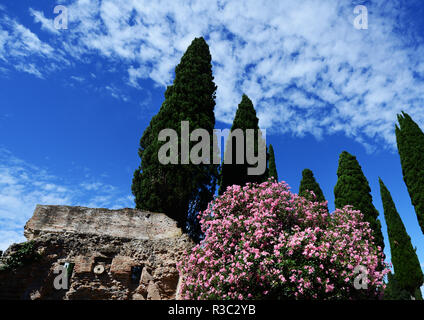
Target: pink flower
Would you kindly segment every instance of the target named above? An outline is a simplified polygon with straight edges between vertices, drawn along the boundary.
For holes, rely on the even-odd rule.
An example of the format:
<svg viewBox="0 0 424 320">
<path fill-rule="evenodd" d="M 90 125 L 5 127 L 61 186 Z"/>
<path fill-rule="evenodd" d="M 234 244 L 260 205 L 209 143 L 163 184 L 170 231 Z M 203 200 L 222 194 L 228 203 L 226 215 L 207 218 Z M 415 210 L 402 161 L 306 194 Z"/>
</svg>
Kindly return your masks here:
<svg viewBox="0 0 424 320">
<path fill-rule="evenodd" d="M 186 299 L 206 299 L 219 297 L 223 299 L 242 299 L 269 295 L 271 288 L 283 286 L 289 290 L 280 290 L 281 294 L 292 293 L 281 298 L 334 299 L 351 298 L 354 291 L 350 279 L 354 265 L 364 265 L 369 271 L 369 294 L 376 292 L 384 285 L 382 280 L 389 269 L 377 272 L 377 267 L 381 260 L 381 250 L 375 247 L 369 223 L 363 223 L 363 215 L 349 207 L 338 209 L 330 215 L 321 204 L 308 200 L 290 192 L 288 186 L 282 182 L 267 181 L 259 185 L 251 184 L 229 187 L 226 192 L 209 204 L 207 209 L 199 214 L 201 227 L 205 235 L 204 240 L 189 253 L 187 258 L 183 258 L 177 267 L 182 276 L 182 296 Z"/>
</svg>

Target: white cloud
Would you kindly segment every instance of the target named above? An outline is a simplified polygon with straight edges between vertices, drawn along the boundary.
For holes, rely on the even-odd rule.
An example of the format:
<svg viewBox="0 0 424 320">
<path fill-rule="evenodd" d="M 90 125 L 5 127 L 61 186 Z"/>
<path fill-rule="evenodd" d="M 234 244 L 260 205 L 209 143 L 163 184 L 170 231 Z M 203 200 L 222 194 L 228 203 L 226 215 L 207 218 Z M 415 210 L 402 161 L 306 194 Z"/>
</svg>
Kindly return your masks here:
<svg viewBox="0 0 424 320">
<path fill-rule="evenodd" d="M 121 93 L 119 89 L 112 85 L 107 85 L 105 88 L 111 95 L 113 97 L 116 99 L 121 100 L 125 102 L 129 101 L 129 99 L 126 95 Z"/>
<path fill-rule="evenodd" d="M 26 241 L 26 239 L 23 235 L 23 233 L 19 231 L 9 230 L 2 230 L 0 234 L 0 250 L 3 251 L 9 247 L 12 243 L 20 243 Z M 0 227 L 1 229 L 1 225 L 0 223 Z"/>
<path fill-rule="evenodd" d="M 4 64 L 3 70 L 13 69 L 31 74 L 39 78 L 44 78 L 44 74 L 59 69 L 59 64 L 68 65 L 67 60 L 49 44 L 40 40 L 36 34 L 16 20 L 11 18 L 5 14 L 0 17 L 0 59 Z"/>
<path fill-rule="evenodd" d="M 415 41 L 413 47 L 407 46 L 409 33 L 400 34 L 393 29 L 400 23 L 399 0 L 388 3 L 382 0 L 369 4 L 369 28 L 365 30 L 354 29 L 353 3 L 328 0 L 283 1 L 251 0 L 240 2 L 220 0 L 211 1 L 195 0 L 189 2 L 134 0 L 123 1 L 113 0 L 70 0 L 67 5 L 69 16 L 68 30 L 59 33 L 52 29 L 52 23 L 43 12 L 29 9 L 35 23 L 41 23 L 42 29 L 48 31 L 51 37 L 44 43 L 29 29 L 8 18 L 2 19 L 7 28 L 0 28 L 0 59 L 8 59 L 8 55 L 28 57 L 34 55 L 50 60 L 65 61 L 72 58 L 84 63 L 92 57 L 102 57 L 126 69 L 124 77 L 129 85 L 141 89 L 138 80 L 149 78 L 162 87 L 172 83 L 174 69 L 184 51 L 194 37 L 203 35 L 209 43 L 212 55 L 215 80 L 218 86 L 217 95 L 216 119 L 230 124 L 243 92 L 251 97 L 260 116 L 260 124 L 272 132 L 288 132 L 297 135 L 312 134 L 318 138 L 337 132 L 341 132 L 363 144 L 370 151 L 379 146 L 389 148 L 395 145 L 393 129 L 397 113 L 405 109 L 424 127 L 424 115 L 422 111 L 424 84 L 414 73 L 424 75 L 424 65 L 421 60 L 424 50 L 423 42 Z M 42 74 L 49 72 L 28 62 L 20 69 L 38 76 L 36 69 Z M 111 84 L 107 90 L 116 98 L 126 98 Z"/>
<path fill-rule="evenodd" d="M 27 64 L 20 63 L 14 66 L 18 71 L 22 71 L 33 75 L 37 77 L 42 79 L 43 77 L 42 73 L 41 73 L 33 63 Z"/>
<path fill-rule="evenodd" d="M 8 151 L 0 148 L 0 250 L 6 249 L 11 243 L 24 241 L 23 232 L 23 227 L 26 222 L 31 216 L 37 204 L 72 205 L 77 205 L 91 207 L 102 207 L 113 208 L 132 207 L 133 203 L 132 196 L 123 193 L 115 187 L 106 183 L 98 181 L 92 178 L 83 176 L 80 183 L 74 183 L 60 179 L 50 174 L 45 170 L 15 157 Z"/>
<path fill-rule="evenodd" d="M 138 88 L 137 79 L 151 78 L 162 87 L 171 83 L 174 69 L 186 47 L 195 36 L 206 36 L 211 49 L 215 79 L 218 86 L 216 116 L 218 120 L 230 123 L 243 91 L 255 101 L 262 127 L 302 135 L 310 133 L 318 137 L 340 131 L 362 143 L 371 150 L 377 139 L 392 147 L 394 142 L 393 129 L 396 114 L 402 109 L 411 113 L 418 122 L 424 125 L 424 117 L 419 110 L 424 99 L 420 98 L 424 85 L 413 76 L 413 69 L 423 69 L 420 57 L 424 47 L 419 45 L 413 51 L 403 46 L 402 41 L 392 29 L 396 16 L 395 5 L 383 7 L 383 0 L 370 8 L 369 30 L 356 30 L 353 26 L 353 6 L 334 1 L 270 1 L 251 0 L 238 3 L 227 1 L 193 1 L 186 3 L 171 1 L 130 1 L 122 2 L 113 0 L 93 1 L 74 0 L 69 6 L 70 18 L 69 41 L 77 45 L 67 47 L 68 52 L 75 56 L 94 51 L 109 59 L 122 59 L 127 65 L 129 84 Z"/>
<path fill-rule="evenodd" d="M 53 19 L 49 19 L 45 17 L 43 12 L 35 10 L 31 8 L 29 10 L 30 14 L 34 17 L 34 21 L 41 24 L 41 28 L 51 33 L 58 34 L 59 32 L 59 30 L 54 27 L 54 21 Z"/>
<path fill-rule="evenodd" d="M 31 54 L 35 54 L 40 55 L 47 57 L 51 57 L 54 51 L 54 49 L 49 45 L 41 41 L 36 34 L 18 22 L 7 17 L 5 17 L 2 22 L 10 28 L 10 42 L 8 43 L 10 52 L 8 53 L 12 56 L 27 56 Z"/>
<path fill-rule="evenodd" d="M 94 190 L 98 190 L 104 185 L 101 183 L 97 182 L 87 183 L 85 182 L 81 184 L 81 188 L 82 187 L 87 190 L 89 191 Z"/>
<path fill-rule="evenodd" d="M 74 76 L 69 77 L 73 80 L 74 80 L 81 83 L 84 82 L 85 78 L 84 80 L 84 77 Z"/>
</svg>

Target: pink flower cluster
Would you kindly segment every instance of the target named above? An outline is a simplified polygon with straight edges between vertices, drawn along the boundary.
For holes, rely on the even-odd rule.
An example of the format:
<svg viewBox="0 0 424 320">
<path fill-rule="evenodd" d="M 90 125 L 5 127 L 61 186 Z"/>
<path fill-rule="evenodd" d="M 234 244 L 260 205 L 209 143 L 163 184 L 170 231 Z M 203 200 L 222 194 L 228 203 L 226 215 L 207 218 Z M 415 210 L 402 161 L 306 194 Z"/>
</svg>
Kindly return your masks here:
<svg viewBox="0 0 424 320">
<path fill-rule="evenodd" d="M 183 277 L 182 288 L 182 297 L 188 299 L 357 299 L 378 297 L 383 287 L 383 277 L 390 271 L 384 263 L 381 249 L 374 244 L 371 230 L 367 222 L 363 222 L 361 212 L 353 210 L 348 206 L 329 215 L 325 204 L 311 201 L 289 191 L 289 187 L 283 182 L 274 182 L 270 180 L 259 185 L 249 184 L 243 187 L 235 185 L 228 188 L 226 192 L 209 204 L 208 209 L 199 215 L 202 230 L 205 234 L 205 239 L 190 252 L 187 259 L 178 264 L 178 269 Z M 368 273 L 367 289 L 355 289 L 354 281 L 358 274 L 354 270 L 356 266 L 364 266 Z"/>
</svg>

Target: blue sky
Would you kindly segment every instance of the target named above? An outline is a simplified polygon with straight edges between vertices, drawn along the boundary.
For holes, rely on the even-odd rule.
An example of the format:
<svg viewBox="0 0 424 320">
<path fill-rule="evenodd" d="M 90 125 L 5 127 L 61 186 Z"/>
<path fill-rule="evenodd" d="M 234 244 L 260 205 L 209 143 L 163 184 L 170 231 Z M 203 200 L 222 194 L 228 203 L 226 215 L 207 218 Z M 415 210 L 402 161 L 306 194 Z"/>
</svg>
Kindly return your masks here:
<svg viewBox="0 0 424 320">
<path fill-rule="evenodd" d="M 152 116 L 159 110 L 166 85 L 172 83 L 174 69 L 184 51 L 195 36 L 204 36 L 210 47 L 217 90 L 216 109 L 217 128 L 229 128 L 243 91 L 253 100 L 260 119 L 260 126 L 267 130 L 267 142 L 274 145 L 279 176 L 297 192 L 303 168 L 312 169 L 333 211 L 338 155 L 344 150 L 356 155 L 371 186 L 374 203 L 380 213 L 386 242 L 386 255 L 390 255 L 378 183 L 379 175 L 390 190 L 420 259 L 424 265 L 424 238 L 421 232 L 403 180 L 395 142 L 394 129 L 397 112 L 406 111 L 424 128 L 424 61 L 424 9 L 419 1 L 347 1 L 245 1 L 241 3 L 222 1 L 119 1 L 105 0 L 33 1 L 2 1 L 0 10 L 0 250 L 15 242 L 23 241 L 23 226 L 30 217 L 37 203 L 77 205 L 108 208 L 132 207 L 131 182 L 133 172 L 140 162 L 137 153 L 139 139 Z M 360 3 L 368 8 L 368 30 L 354 29 L 354 7 Z M 64 4 L 68 13 L 68 30 L 59 30 L 54 27 L 54 6 Z"/>
</svg>

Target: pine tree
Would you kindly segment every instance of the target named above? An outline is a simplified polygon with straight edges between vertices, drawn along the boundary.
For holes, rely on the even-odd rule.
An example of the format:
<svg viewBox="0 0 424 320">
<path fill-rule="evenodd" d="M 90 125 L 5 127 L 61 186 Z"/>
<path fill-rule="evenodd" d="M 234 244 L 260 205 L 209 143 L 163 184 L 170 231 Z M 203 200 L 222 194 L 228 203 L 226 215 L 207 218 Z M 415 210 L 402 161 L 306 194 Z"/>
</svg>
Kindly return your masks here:
<svg viewBox="0 0 424 320">
<path fill-rule="evenodd" d="M 320 202 L 324 202 L 326 201 L 323 193 L 319 185 L 315 179 L 313 173 L 310 169 L 304 169 L 302 172 L 302 179 L 300 183 L 299 191 L 299 195 L 309 198 L 311 194 L 307 191 L 313 191 L 316 196 L 316 201 Z"/>
<path fill-rule="evenodd" d="M 335 208 L 342 208 L 346 205 L 351 205 L 354 209 L 359 210 L 364 216 L 364 220 L 370 223 L 370 227 L 374 231 L 375 243 L 380 246 L 382 251 L 384 250 L 384 244 L 383 235 L 381 229 L 381 224 L 378 218 L 379 213 L 372 203 L 372 199 L 371 190 L 368 182 L 362 171 L 362 169 L 355 156 L 352 155 L 345 151 L 340 154 L 338 168 L 337 172 L 338 180 L 334 189 L 335 201 Z"/>
<path fill-rule="evenodd" d="M 418 293 L 424 279 L 419 261 L 415 251 L 411 243 L 411 239 L 407 232 L 403 223 L 397 211 L 393 200 L 389 191 L 381 179 L 379 179 L 381 196 L 384 210 L 384 214 L 387 226 L 391 253 L 392 262 L 394 269 L 396 279 L 401 290 L 406 290 L 411 296 L 415 296 L 418 288 Z M 421 294 L 415 298 L 422 300 Z"/>
<path fill-rule="evenodd" d="M 422 231 L 424 234 L 424 133 L 408 114 L 402 112 L 402 114 L 397 116 L 399 124 L 399 126 L 395 126 L 397 145 L 400 157 L 404 181 L 407 187 L 412 203 L 414 206 L 418 221 Z"/>
<path fill-rule="evenodd" d="M 194 222 L 197 211 L 204 209 L 215 193 L 217 174 L 217 165 L 209 164 L 184 164 L 187 154 L 182 152 L 182 143 L 189 143 L 189 151 L 196 142 L 189 142 L 181 133 L 181 121 L 189 121 L 190 132 L 198 128 L 206 129 L 212 137 L 215 122 L 214 111 L 216 86 L 213 80 L 211 58 L 208 45 L 203 38 L 195 38 L 189 46 L 175 69 L 175 78 L 173 84 L 166 89 L 164 101 L 157 115 L 152 118 L 140 141 L 139 155 L 141 159 L 141 165 L 134 173 L 132 191 L 135 196 L 136 208 L 157 212 L 163 212 L 178 222 L 181 227 L 186 227 L 187 214 Z M 164 144 L 169 142 L 159 141 L 159 132 L 163 129 L 172 129 L 179 134 L 178 141 L 178 164 L 163 164 L 158 160 L 159 151 Z M 213 155 L 201 155 L 212 159 Z M 211 152 L 213 149 L 213 138 L 211 142 Z"/>
<path fill-rule="evenodd" d="M 268 151 L 269 156 L 268 165 L 268 178 L 274 178 L 275 181 L 278 181 L 278 175 L 275 162 L 275 158 L 273 146 L 270 143 Z"/>
<path fill-rule="evenodd" d="M 226 149 L 224 153 L 224 162 L 222 165 L 220 180 L 219 194 L 225 193 L 227 186 L 238 185 L 242 186 L 249 182 L 254 183 L 260 183 L 266 180 L 268 176 L 267 168 L 264 173 L 260 175 L 248 175 L 248 168 L 253 166 L 249 164 L 246 156 L 247 148 L 246 138 L 247 136 L 247 129 L 254 129 L 255 133 L 253 142 L 255 155 L 257 155 L 259 148 L 265 148 L 266 153 L 266 146 L 262 137 L 260 138 L 258 144 L 258 133 L 261 137 L 261 133 L 259 131 L 258 120 L 252 101 L 244 93 L 235 115 L 231 129 L 232 132 L 237 129 L 242 129 L 245 138 L 243 142 L 244 155 L 243 164 L 236 164 L 236 157 L 237 143 L 241 143 L 233 137 L 229 137 L 226 144 Z M 231 164 L 225 163 L 225 159 L 229 156 L 229 139 L 232 139 L 232 160 Z"/>
</svg>

